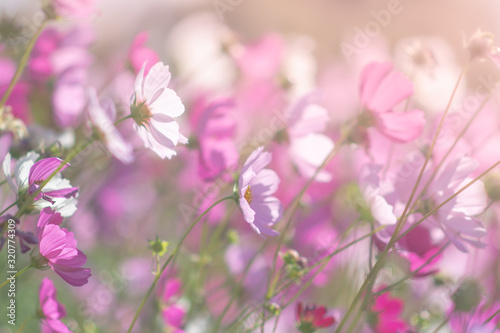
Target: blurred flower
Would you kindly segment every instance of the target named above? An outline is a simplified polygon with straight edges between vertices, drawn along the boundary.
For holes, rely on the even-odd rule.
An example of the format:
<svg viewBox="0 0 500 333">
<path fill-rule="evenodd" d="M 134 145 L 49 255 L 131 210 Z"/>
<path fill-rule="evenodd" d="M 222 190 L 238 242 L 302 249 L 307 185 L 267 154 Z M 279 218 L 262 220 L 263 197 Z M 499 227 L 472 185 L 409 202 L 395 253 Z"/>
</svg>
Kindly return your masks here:
<svg viewBox="0 0 500 333">
<path fill-rule="evenodd" d="M 311 333 L 315 332 L 319 328 L 325 328 L 331 326 L 335 323 L 335 318 L 332 316 L 325 317 L 327 312 L 325 307 L 323 306 L 318 307 L 314 305 L 307 305 L 304 310 L 302 302 L 298 302 L 296 310 L 296 316 L 297 326 L 298 330 L 304 333 Z"/>
<path fill-rule="evenodd" d="M 158 62 L 159 62 L 159 58 L 156 52 L 145 45 L 149 37 L 148 33 L 145 31 L 138 34 L 134 39 L 129 50 L 128 55 L 128 59 L 133 69 L 136 74 L 140 72 L 142 66 L 146 63 L 145 69 L 144 73 L 147 75 L 152 66 Z"/>
<path fill-rule="evenodd" d="M 37 161 L 39 156 L 36 152 L 31 152 L 26 155 L 17 161 L 15 165 L 14 178 L 11 175 L 11 156 L 8 152 L 3 162 L 3 171 L 7 181 L 12 191 L 18 196 L 31 195 L 35 193 L 43 182 L 62 164 L 62 160 L 54 157 L 44 159 Z M 65 217 L 73 215 L 76 210 L 76 198 L 78 191 L 78 187 L 72 187 L 69 180 L 62 178 L 60 172 L 64 170 L 69 164 L 65 164 L 59 171 L 45 186 L 42 190 L 34 199 L 33 207 L 40 210 L 46 207 L 50 207 Z"/>
<path fill-rule="evenodd" d="M 7 214 L 0 217 L 0 251 L 1 251 L 6 241 L 7 236 L 11 240 L 13 235 L 18 238 L 22 253 L 25 253 L 31 249 L 26 243 L 33 244 L 37 244 L 38 242 L 37 238 L 33 233 L 24 231 L 18 229 L 19 220 L 15 218 L 11 214 Z M 11 219 L 15 221 L 15 229 L 12 229 L 12 227 L 9 227 L 9 223 L 8 223 Z"/>
<path fill-rule="evenodd" d="M 12 132 L 16 140 L 23 139 L 27 137 L 28 133 L 26 126 L 22 120 L 15 117 L 12 113 L 10 105 L 0 108 L 0 133 L 7 132 Z"/>
<path fill-rule="evenodd" d="M 448 239 L 462 252 L 468 252 L 467 248 L 465 244 L 468 243 L 475 247 L 483 248 L 487 245 L 475 239 L 483 237 L 487 234 L 486 226 L 474 216 L 483 212 L 487 204 L 487 195 L 483 183 L 480 180 L 472 185 L 465 191 L 439 209 L 436 213 L 428 218 L 441 227 Z M 443 202 L 461 188 L 473 179 L 467 177 L 478 167 L 478 162 L 468 157 L 457 157 L 447 162 L 442 169 L 430 184 L 426 193 L 421 202 L 421 208 L 422 214 L 425 214 L 439 203 Z"/>
<path fill-rule="evenodd" d="M 5 129 L 10 127 L 10 131 L 14 131 L 18 136 L 22 138 L 26 135 L 26 131 L 15 131 L 11 128 L 15 128 L 24 129 L 24 123 L 29 123 L 31 119 L 30 108 L 28 97 L 30 93 L 30 85 L 26 82 L 18 81 L 14 87 L 2 110 L 0 110 L 0 131 L 4 131 Z M 16 63 L 9 58 L 0 56 L 0 96 L 4 95 L 14 76 L 16 69 Z M 2 49 L 4 45 L 0 44 L 0 52 Z M 16 121 L 16 126 L 14 126 L 14 121 Z"/>
<path fill-rule="evenodd" d="M 470 58 L 471 60 L 476 59 L 483 61 L 487 58 L 491 58 L 500 68 L 500 48 L 494 46 L 494 41 L 495 37 L 493 33 L 485 31 L 478 29 L 467 42 L 464 36 L 464 46 L 469 52 Z"/>
<path fill-rule="evenodd" d="M 54 7 L 57 14 L 63 17 L 74 18 L 85 18 L 90 16 L 94 12 L 95 8 L 95 0 L 52 0 L 52 4 Z"/>
<path fill-rule="evenodd" d="M 412 83 L 400 73 L 393 70 L 393 65 L 390 63 L 382 63 L 374 62 L 367 65 L 361 74 L 360 83 L 360 90 L 361 102 L 365 110 L 359 117 L 358 124 L 363 127 L 370 127 L 374 126 L 384 135 L 392 141 L 399 143 L 404 143 L 412 141 L 418 137 L 422 133 L 425 122 L 424 113 L 420 110 L 413 110 L 402 112 L 396 112 L 392 109 L 402 101 L 406 99 L 413 94 L 413 90 Z"/>
<path fill-rule="evenodd" d="M 263 147 L 260 147 L 249 156 L 242 169 L 239 179 L 238 191 L 240 208 L 243 213 L 245 221 L 249 223 L 253 230 L 262 236 L 275 236 L 279 234 L 278 232 L 269 228 L 273 225 L 282 217 L 282 206 L 280 202 L 276 197 L 272 196 L 276 191 L 280 182 L 277 174 L 273 170 L 263 168 L 271 162 L 271 153 L 263 151 Z"/>
<path fill-rule="evenodd" d="M 395 333 L 404 332 L 408 325 L 400 317 L 403 311 L 403 300 L 390 297 L 389 293 L 384 293 L 376 298 L 375 303 L 372 308 L 373 313 L 371 319 L 373 327 L 376 333 Z"/>
<path fill-rule="evenodd" d="M 41 333 L 48 333 L 54 332 L 61 333 L 71 333 L 67 326 L 59 320 L 67 314 L 64 306 L 57 301 L 57 292 L 52 281 L 48 278 L 44 278 L 41 283 L 39 290 L 39 297 L 42 317 L 41 320 Z"/>
<path fill-rule="evenodd" d="M 176 303 L 178 299 L 182 284 L 180 280 L 173 278 L 175 279 L 168 279 L 165 283 L 163 288 L 163 292 L 161 297 L 161 301 L 163 305 L 162 310 L 162 317 L 164 321 L 168 328 L 170 328 L 169 332 L 178 333 L 185 332 L 181 329 L 183 326 L 184 318 L 186 314 L 186 310 L 181 306 Z"/>
<path fill-rule="evenodd" d="M 170 81 L 171 75 L 168 67 L 161 62 L 157 62 L 151 69 L 147 75 L 144 74 L 146 64 L 143 65 L 136 79 L 135 86 L 135 90 L 131 104 L 132 117 L 136 123 L 134 128 L 144 142 L 145 146 L 155 152 L 163 159 L 166 157 L 170 159 L 177 154 L 173 148 L 179 143 L 187 143 L 188 139 L 179 133 L 179 125 L 174 119 L 184 113 L 185 109 L 180 99 L 175 92 L 171 89 L 166 88 Z"/>
<path fill-rule="evenodd" d="M 74 286 L 81 286 L 87 283 L 91 274 L 89 269 L 80 267 L 87 261 L 86 257 L 77 247 L 77 242 L 73 234 L 66 229 L 59 226 L 63 219 L 59 213 L 56 213 L 49 208 L 45 208 L 40 214 L 37 224 L 37 230 L 36 232 L 39 243 L 39 250 L 40 256 L 36 256 L 32 257 L 32 262 L 40 268 L 47 264 L 60 276 L 68 283 Z"/>
<path fill-rule="evenodd" d="M 199 175 L 205 181 L 211 181 L 218 177 L 221 177 L 227 181 L 233 180 L 229 172 L 234 170 L 237 165 L 239 156 L 235 142 L 236 121 L 232 116 L 235 106 L 232 99 L 221 98 L 207 104 L 204 99 L 200 100 L 195 106 L 191 112 L 191 121 L 195 130 L 199 146 Z"/>
<path fill-rule="evenodd" d="M 92 123 L 100 138 L 105 144 L 110 153 L 124 164 L 130 163 L 134 160 L 133 149 L 122 137 L 118 130 L 115 127 L 113 123 L 116 115 L 116 110 L 112 100 L 105 100 L 99 103 L 95 89 L 89 89 L 88 93 L 89 97 L 89 116 Z"/>
<path fill-rule="evenodd" d="M 312 93 L 302 97 L 290 107 L 288 118 L 287 133 L 290 144 L 289 149 L 290 157 L 298 169 L 299 173 L 304 177 L 308 179 L 312 177 L 318 168 L 327 157 L 334 147 L 333 140 L 327 136 L 319 133 L 324 131 L 329 118 L 327 110 L 314 102 L 318 98 L 317 94 Z M 328 182 L 332 179 L 331 174 L 324 170 L 321 170 L 316 177 L 316 181 L 321 182 Z"/>
</svg>

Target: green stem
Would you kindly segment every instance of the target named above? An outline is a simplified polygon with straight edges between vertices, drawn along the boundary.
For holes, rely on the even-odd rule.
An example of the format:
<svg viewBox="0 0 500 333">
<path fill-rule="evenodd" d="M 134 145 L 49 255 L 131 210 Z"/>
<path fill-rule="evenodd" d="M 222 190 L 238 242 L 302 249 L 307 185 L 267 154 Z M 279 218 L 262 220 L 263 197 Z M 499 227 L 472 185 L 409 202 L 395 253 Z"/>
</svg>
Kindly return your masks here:
<svg viewBox="0 0 500 333">
<path fill-rule="evenodd" d="M 447 242 L 441 249 L 432 256 L 423 264 L 417 269 L 416 270 L 409 273 L 405 276 L 399 280 L 388 286 L 380 290 L 375 294 L 380 295 L 394 288 L 405 281 L 413 277 L 417 274 L 426 266 L 446 249 L 450 244 L 450 242 Z"/>
<path fill-rule="evenodd" d="M 485 325 L 490 322 L 493 318 L 499 314 L 500 314 L 500 309 L 496 311 L 493 315 L 486 319 L 483 323 L 483 325 Z"/>
<path fill-rule="evenodd" d="M 316 169 L 314 174 L 308 180 L 299 193 L 295 198 L 292 204 L 290 212 L 284 229 L 282 233 L 280 234 L 277 247 L 276 248 L 273 259 L 273 263 L 269 277 L 267 285 L 266 299 L 270 299 L 272 296 L 275 288 L 278 281 L 278 277 L 274 278 L 275 271 L 278 255 L 281 248 L 284 242 L 287 232 L 291 226 L 291 222 L 294 214 L 298 208 L 300 202 L 303 196 L 309 187 L 313 182 L 316 178 L 320 172 L 340 150 L 348 136 L 349 132 L 350 131 L 346 131 L 337 142 L 335 146 L 332 150 L 323 161 L 321 165 Z"/>
<path fill-rule="evenodd" d="M 0 186 L 2 186 L 7 183 L 7 180 L 2 181 L 0 182 Z"/>
<path fill-rule="evenodd" d="M 146 301 L 154 289 L 160 278 L 162 274 L 165 270 L 176 254 L 186 238 L 191 231 L 202 218 L 214 207 L 220 203 L 226 200 L 234 200 L 234 196 L 229 196 L 221 199 L 217 201 L 208 208 L 200 215 L 195 219 L 184 234 L 159 272 L 157 272 L 156 276 L 152 284 L 145 295 L 140 304 L 127 331 L 128 333 L 132 332 L 132 330 L 137 320 L 140 313 L 146 302 Z"/>
<path fill-rule="evenodd" d="M 40 194 L 45 186 L 65 167 L 70 161 L 94 142 L 94 139 L 90 139 L 78 149 L 72 150 L 66 157 L 60 165 L 50 176 L 41 183 L 39 188 L 31 195 L 31 200 L 26 200 L 25 202 L 19 209 L 15 216 L 18 219 L 24 212 L 32 203 L 34 199 Z"/>
<path fill-rule="evenodd" d="M 419 220 L 413 224 L 404 232 L 396 238 L 395 242 L 397 242 L 409 233 L 421 223 L 429 217 L 434 214 L 442 207 L 452 200 L 468 188 L 478 181 L 483 177 L 490 172 L 500 164 L 500 160 L 499 160 L 489 168 L 465 185 L 458 191 L 444 201 L 429 212 Z"/>
<path fill-rule="evenodd" d="M 17 204 L 17 199 L 16 201 L 3 210 L 0 214 L 0 216 L 4 214 L 6 212 L 11 208 Z"/>
<path fill-rule="evenodd" d="M 30 268 L 32 268 L 32 266 L 30 265 L 26 267 L 22 269 L 22 270 L 15 274 L 14 279 L 16 278 L 26 271 Z M 5 281 L 1 284 L 0 283 L 0 288 L 4 287 L 6 285 L 10 282 L 10 279 L 8 279 Z"/>
<path fill-rule="evenodd" d="M 356 307 L 359 300 L 364 293 L 371 280 L 375 278 L 381 268 L 387 254 L 395 244 L 396 240 L 403 228 L 408 216 L 413 201 L 427 165 L 430 159 L 445 120 L 450 108 L 455 95 L 463 77 L 467 71 L 470 65 L 469 61 L 464 67 L 458 78 L 444 113 L 439 124 L 430 147 L 427 152 L 425 160 L 409 198 L 408 201 L 391 237 L 388 244 L 373 268 L 368 275 L 361 287 L 358 291 L 350 305 L 346 313 L 335 332 L 340 333 L 347 322 L 350 316 Z"/>
<path fill-rule="evenodd" d="M 33 36 L 30 40 L 24 53 L 13 77 L 9 85 L 0 102 L 0 109 L 5 106 L 5 104 L 10 96 L 14 88 L 22 74 L 27 64 L 31 53 L 36 41 L 48 22 L 48 20 L 44 20 L 38 28 Z"/>
<path fill-rule="evenodd" d="M 239 288 L 243 283 L 246 277 L 249 272 L 252 265 L 254 261 L 258 256 L 260 252 L 260 248 L 247 264 L 243 272 L 242 277 L 240 280 L 238 285 L 234 286 L 233 287 L 231 293 L 231 297 L 229 301 L 226 305 L 222 312 L 217 319 L 213 332 L 216 333 L 219 331 L 220 325 L 223 319 L 230 307 L 233 303 L 237 296 L 237 288 Z M 266 243 L 267 242 L 263 242 L 261 246 L 261 249 L 265 247 Z"/>
<path fill-rule="evenodd" d="M 30 317 L 23 322 L 20 327 L 18 331 L 16 332 L 18 333 L 22 333 L 24 329 L 24 328 L 28 322 L 38 317 L 34 316 L 31 316 L 33 317 Z"/>
<path fill-rule="evenodd" d="M 445 318 L 440 324 L 433 332 L 434 333 L 438 333 L 441 328 L 442 328 L 448 323 L 449 319 L 447 318 Z"/>
</svg>

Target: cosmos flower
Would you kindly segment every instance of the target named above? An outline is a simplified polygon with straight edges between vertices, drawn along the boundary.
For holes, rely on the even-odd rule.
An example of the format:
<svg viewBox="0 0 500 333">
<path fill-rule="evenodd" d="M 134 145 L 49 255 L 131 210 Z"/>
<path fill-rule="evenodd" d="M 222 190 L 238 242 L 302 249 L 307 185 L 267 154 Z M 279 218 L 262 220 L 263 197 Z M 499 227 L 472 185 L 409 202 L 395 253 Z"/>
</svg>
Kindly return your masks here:
<svg viewBox="0 0 500 333">
<path fill-rule="evenodd" d="M 376 298 L 375 303 L 372 307 L 374 318 L 374 329 L 376 333 L 393 333 L 404 332 L 408 325 L 400 318 L 403 312 L 404 302 L 400 299 L 390 297 L 389 293 L 385 293 Z"/>
<path fill-rule="evenodd" d="M 41 283 L 39 290 L 39 298 L 41 309 L 41 313 L 43 316 L 41 319 L 41 333 L 48 333 L 54 332 L 63 333 L 71 333 L 67 326 L 59 320 L 67 314 L 64 306 L 57 301 L 57 292 L 52 281 L 48 278 L 44 278 Z"/>
<path fill-rule="evenodd" d="M 158 61 L 150 70 L 147 75 L 144 74 L 146 64 L 144 64 L 136 78 L 135 85 L 135 91 L 132 97 L 131 108 L 132 117 L 135 121 L 134 128 L 142 140 L 144 141 L 145 147 L 151 149 L 163 159 L 167 157 L 170 159 L 177 154 L 173 148 L 179 143 L 187 143 L 188 139 L 179 132 L 179 125 L 174 119 L 184 113 L 185 109 L 180 99 L 172 89 L 167 88 L 171 75 L 169 71 L 169 67 Z"/>
<path fill-rule="evenodd" d="M 411 110 L 403 112 L 395 112 L 393 109 L 401 102 L 409 97 L 413 94 L 413 87 L 411 82 L 400 73 L 393 70 L 393 65 L 390 63 L 382 63 L 374 62 L 367 65 L 361 73 L 360 84 L 360 92 L 361 102 L 365 110 L 359 117 L 359 125 L 366 127 L 376 127 L 381 133 L 392 141 L 399 143 L 404 143 L 409 142 L 419 137 L 422 132 L 425 122 L 424 113 L 420 110 Z"/>
<path fill-rule="evenodd" d="M 238 193 L 239 195 L 239 204 L 246 222 L 248 222 L 255 232 L 262 236 L 275 236 L 279 234 L 278 232 L 269 228 L 273 225 L 282 217 L 282 206 L 280 202 L 276 197 L 272 196 L 276 191 L 280 182 L 277 174 L 273 170 L 263 168 L 269 164 L 272 158 L 271 153 L 263 151 L 263 147 L 260 147 L 249 156 L 242 169 L 239 179 Z"/>
<path fill-rule="evenodd" d="M 46 264 L 63 279 L 70 284 L 74 286 L 81 286 L 87 283 L 90 276 L 90 269 L 80 267 L 87 261 L 86 257 L 77 247 L 77 242 L 73 234 L 66 229 L 59 226 L 63 219 L 59 213 L 55 213 L 49 208 L 45 208 L 40 214 L 37 224 L 36 234 L 38 239 L 40 256 L 36 256 L 31 260 L 41 267 Z"/>
<path fill-rule="evenodd" d="M 185 332 L 180 328 L 182 328 L 186 313 L 186 309 L 177 302 L 181 289 L 182 284 L 180 280 L 175 278 L 167 280 L 164 286 L 161 299 L 164 306 L 161 314 L 166 326 L 176 333 Z"/>
<path fill-rule="evenodd" d="M 11 176 L 11 155 L 7 154 L 3 162 L 3 172 L 10 187 L 15 194 L 19 196 L 23 196 L 27 194 L 32 195 L 38 190 L 42 182 L 46 180 L 62 163 L 61 159 L 54 157 L 43 159 L 38 161 L 39 155 L 34 152 L 30 152 L 15 163 L 14 173 L 14 177 Z M 69 181 L 63 178 L 59 172 L 47 183 L 43 189 L 34 199 L 33 207 L 40 210 L 46 207 L 50 207 L 65 217 L 73 215 L 76 210 L 78 187 L 72 187 Z M 67 164 L 59 171 L 63 171 L 69 164 Z"/>
<path fill-rule="evenodd" d="M 133 69 L 135 73 L 139 73 L 144 63 L 146 62 L 145 74 L 147 74 L 153 65 L 159 61 L 159 58 L 156 52 L 145 45 L 149 37 L 148 33 L 145 31 L 138 34 L 134 39 L 129 50 L 128 55 L 128 60 Z"/>
<path fill-rule="evenodd" d="M 123 163 L 126 164 L 131 163 L 134 159 L 132 146 L 123 140 L 121 135 L 115 127 L 113 123 L 115 119 L 116 111 L 114 104 L 109 100 L 105 100 L 99 103 L 95 89 L 89 89 L 89 116 L 92 123 L 111 154 Z"/>
<path fill-rule="evenodd" d="M 330 326 L 335 323 L 335 318 L 332 316 L 325 316 L 327 312 L 326 308 L 323 306 L 318 307 L 314 305 L 311 306 L 309 305 L 304 308 L 302 302 L 298 302 L 296 310 L 296 316 L 297 326 L 298 330 L 304 333 L 310 333 L 314 332 L 319 328 L 325 328 Z"/>
<path fill-rule="evenodd" d="M 309 94 L 304 96 L 291 106 L 289 113 L 289 121 L 287 127 L 288 138 L 290 143 L 289 150 L 290 157 L 301 175 L 306 178 L 311 178 L 319 167 L 327 157 L 334 147 L 333 140 L 327 136 L 320 133 L 324 131 L 329 118 L 327 110 L 314 102 L 318 98 L 317 94 Z M 325 170 L 321 170 L 316 177 L 316 181 L 321 182 L 329 182 L 332 178 L 331 174 Z"/>
</svg>

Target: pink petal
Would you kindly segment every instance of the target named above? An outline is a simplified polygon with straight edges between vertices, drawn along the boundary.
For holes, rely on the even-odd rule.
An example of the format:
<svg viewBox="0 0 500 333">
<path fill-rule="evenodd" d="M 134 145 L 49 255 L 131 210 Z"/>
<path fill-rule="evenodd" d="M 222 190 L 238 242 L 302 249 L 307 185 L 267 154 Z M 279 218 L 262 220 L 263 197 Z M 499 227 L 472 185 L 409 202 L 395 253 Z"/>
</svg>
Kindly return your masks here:
<svg viewBox="0 0 500 333">
<path fill-rule="evenodd" d="M 34 164 L 30 169 L 29 180 L 29 184 L 32 184 L 36 182 L 40 182 L 45 180 L 64 162 L 60 159 L 55 157 L 43 159 Z M 60 171 L 63 171 L 69 164 L 65 164 Z"/>
<path fill-rule="evenodd" d="M 406 112 L 386 112 L 377 114 L 377 122 L 376 126 L 381 133 L 393 141 L 400 143 L 404 143 L 412 141 L 419 137 L 422 133 L 425 122 L 425 118 L 423 112 L 419 110 L 414 110 Z"/>
</svg>

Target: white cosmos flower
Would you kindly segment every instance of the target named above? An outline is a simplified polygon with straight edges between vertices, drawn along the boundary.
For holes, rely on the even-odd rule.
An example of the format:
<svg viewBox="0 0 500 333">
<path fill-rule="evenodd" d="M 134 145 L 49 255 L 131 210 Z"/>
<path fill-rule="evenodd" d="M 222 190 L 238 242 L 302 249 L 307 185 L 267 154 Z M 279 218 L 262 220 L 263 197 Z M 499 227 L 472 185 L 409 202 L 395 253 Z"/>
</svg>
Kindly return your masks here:
<svg viewBox="0 0 500 333">
<path fill-rule="evenodd" d="M 186 144 L 189 140 L 179 132 L 179 126 L 174 118 L 178 117 L 184 113 L 185 109 L 180 99 L 172 89 L 167 88 L 170 81 L 171 75 L 169 71 L 169 67 L 158 61 L 150 70 L 147 75 L 144 75 L 145 67 L 145 63 L 137 76 L 135 83 L 135 92 L 132 98 L 131 107 L 132 117 L 135 121 L 134 128 L 144 143 L 146 147 L 152 150 L 162 158 L 171 158 L 177 154 L 173 148 L 179 143 Z"/>
</svg>

